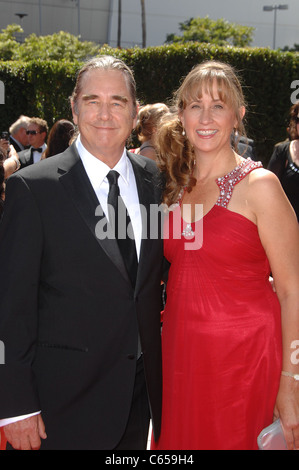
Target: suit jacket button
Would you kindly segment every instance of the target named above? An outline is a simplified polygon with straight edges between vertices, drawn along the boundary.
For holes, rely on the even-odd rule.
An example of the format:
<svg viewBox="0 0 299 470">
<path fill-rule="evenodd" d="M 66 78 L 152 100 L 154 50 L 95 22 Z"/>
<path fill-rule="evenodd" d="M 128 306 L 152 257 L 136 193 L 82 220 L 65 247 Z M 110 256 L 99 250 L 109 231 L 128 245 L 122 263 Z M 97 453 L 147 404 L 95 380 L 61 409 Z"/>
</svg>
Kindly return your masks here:
<svg viewBox="0 0 299 470">
<path fill-rule="evenodd" d="M 134 354 L 131 354 L 127 355 L 127 358 L 131 360 L 134 360 L 135 359 L 135 355 Z"/>
</svg>

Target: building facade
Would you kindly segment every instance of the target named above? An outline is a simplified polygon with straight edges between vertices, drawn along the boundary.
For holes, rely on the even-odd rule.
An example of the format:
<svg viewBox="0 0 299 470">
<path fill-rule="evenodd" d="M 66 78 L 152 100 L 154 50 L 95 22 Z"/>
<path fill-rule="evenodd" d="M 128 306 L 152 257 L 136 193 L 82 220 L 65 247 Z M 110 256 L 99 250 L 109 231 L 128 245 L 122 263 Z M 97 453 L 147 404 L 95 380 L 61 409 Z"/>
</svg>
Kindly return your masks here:
<svg viewBox="0 0 299 470">
<path fill-rule="evenodd" d="M 210 0 L 206 2 L 202 0 L 130 0 L 0 0 L 0 30 L 4 29 L 8 24 L 17 23 L 21 25 L 24 30 L 24 37 L 32 33 L 39 35 L 46 35 L 63 30 L 79 36 L 84 40 L 94 41 L 98 44 L 108 44 L 113 47 L 120 45 L 125 48 L 137 45 L 141 47 L 146 36 L 145 46 L 156 46 L 161 45 L 165 42 L 167 34 L 174 33 L 179 34 L 179 24 L 193 17 L 203 17 L 208 16 L 214 20 L 223 18 L 230 22 L 251 26 L 255 28 L 252 46 L 261 47 L 273 47 L 273 35 L 275 31 L 275 41 L 276 47 L 292 46 L 299 41 L 299 0 L 285 0 L 288 8 L 282 11 L 272 12 L 263 11 L 263 7 L 274 5 L 270 0 Z M 145 25 L 142 21 L 142 2 L 145 8 Z"/>
<path fill-rule="evenodd" d="M 112 9 L 112 0 L 4 0 L 0 0 L 0 30 L 4 29 L 9 24 L 15 23 L 21 25 L 24 31 L 24 38 L 32 33 L 39 35 L 49 35 L 61 31 L 66 31 L 77 36 L 81 36 L 83 40 L 93 41 L 98 44 L 107 44 L 109 40 Z"/>
</svg>

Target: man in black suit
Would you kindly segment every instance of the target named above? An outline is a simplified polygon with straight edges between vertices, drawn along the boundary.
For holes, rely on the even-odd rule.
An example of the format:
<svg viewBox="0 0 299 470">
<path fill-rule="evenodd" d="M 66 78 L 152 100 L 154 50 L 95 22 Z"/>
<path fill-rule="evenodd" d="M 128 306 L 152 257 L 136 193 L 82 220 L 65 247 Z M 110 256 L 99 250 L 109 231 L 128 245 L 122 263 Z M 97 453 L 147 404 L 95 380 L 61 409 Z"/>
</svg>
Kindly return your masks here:
<svg viewBox="0 0 299 470">
<path fill-rule="evenodd" d="M 10 136 L 10 144 L 14 146 L 16 152 L 20 152 L 26 149 L 29 145 L 28 140 L 28 136 L 26 132 L 30 121 L 30 117 L 22 115 L 10 126 L 9 130 Z"/>
<path fill-rule="evenodd" d="M 161 204 L 160 176 L 154 161 L 126 152 L 125 143 L 136 123 L 137 109 L 135 83 L 131 70 L 121 61 L 105 55 L 87 63 L 80 72 L 71 101 L 74 121 L 80 132 L 78 139 L 62 154 L 20 171 L 8 180 L 4 217 L 0 227 L 0 338 L 5 346 L 5 365 L 0 366 L 0 422 L 11 445 L 17 449 L 109 449 L 124 450 L 145 448 L 150 416 L 156 440 L 160 434 L 161 402 L 160 285 L 163 257 L 162 239 L 149 236 L 150 206 Z M 123 257 L 121 243 L 112 236 L 114 226 L 112 200 L 119 187 L 121 203 L 127 207 L 134 234 L 134 249 L 127 249 Z M 128 253 L 133 265 L 138 261 L 137 271 L 125 266 Z M 120 175 L 117 184 L 110 183 L 112 169 Z M 123 236 L 123 243 L 132 242 L 132 232 L 129 241 Z"/>
<path fill-rule="evenodd" d="M 29 148 L 22 151 L 18 153 L 19 158 L 21 165 L 21 169 L 27 166 L 37 163 L 41 160 L 42 153 L 46 150 L 47 146 L 46 142 L 48 130 L 48 123 L 43 119 L 34 117 L 30 119 L 26 133 L 28 137 Z"/>
</svg>

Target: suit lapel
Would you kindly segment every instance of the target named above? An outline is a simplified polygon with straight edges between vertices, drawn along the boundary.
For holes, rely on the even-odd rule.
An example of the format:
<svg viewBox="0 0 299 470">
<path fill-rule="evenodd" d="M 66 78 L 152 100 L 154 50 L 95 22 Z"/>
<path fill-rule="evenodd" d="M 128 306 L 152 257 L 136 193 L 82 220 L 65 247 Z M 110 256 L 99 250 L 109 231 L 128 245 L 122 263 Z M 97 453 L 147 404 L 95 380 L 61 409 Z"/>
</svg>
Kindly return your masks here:
<svg viewBox="0 0 299 470">
<path fill-rule="evenodd" d="M 145 167 L 145 162 L 141 159 L 137 160 L 136 155 L 132 156 L 128 152 L 128 156 L 132 164 L 136 180 L 139 198 L 139 204 L 143 207 L 141 208 L 143 231 L 140 253 L 136 286 L 137 289 L 143 277 L 148 274 L 148 260 L 154 244 L 153 240 L 150 235 L 151 223 L 152 223 L 151 218 L 150 205 L 158 204 L 155 199 L 153 177 L 152 173 L 148 172 Z"/>
<path fill-rule="evenodd" d="M 31 147 L 28 151 L 28 165 L 29 165 L 34 163 L 33 156 L 33 148 Z"/>
<path fill-rule="evenodd" d="M 130 283 L 124 263 L 116 240 L 107 238 L 99 239 L 96 235 L 96 225 L 100 222 L 106 222 L 106 215 L 96 216 L 96 210 L 100 205 L 96 195 L 90 182 L 76 148 L 74 143 L 63 155 L 58 171 L 60 175 L 59 179 L 61 183 L 70 196 L 85 223 L 89 228 L 92 235 L 97 241 L 106 254 L 119 270 L 125 279 Z M 101 209 L 101 214 L 104 214 Z"/>
<path fill-rule="evenodd" d="M 29 166 L 27 165 L 33 164 L 33 160 L 31 152 L 31 148 L 25 150 L 23 150 L 20 155 L 20 160 L 22 164 L 22 167 Z"/>
</svg>

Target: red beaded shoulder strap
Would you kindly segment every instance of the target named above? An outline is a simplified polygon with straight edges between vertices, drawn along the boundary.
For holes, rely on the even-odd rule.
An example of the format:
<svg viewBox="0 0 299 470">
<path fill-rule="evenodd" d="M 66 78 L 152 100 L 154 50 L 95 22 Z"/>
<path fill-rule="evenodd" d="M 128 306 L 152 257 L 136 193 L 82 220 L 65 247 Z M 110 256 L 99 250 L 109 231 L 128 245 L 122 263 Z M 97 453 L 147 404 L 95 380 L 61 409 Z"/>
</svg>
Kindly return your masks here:
<svg viewBox="0 0 299 470">
<path fill-rule="evenodd" d="M 245 160 L 232 171 L 226 175 L 217 179 L 216 182 L 219 187 L 220 191 L 220 195 L 216 203 L 216 205 L 226 208 L 229 202 L 235 185 L 239 182 L 250 173 L 254 169 L 263 167 L 262 162 L 254 162 L 249 158 Z"/>
</svg>

